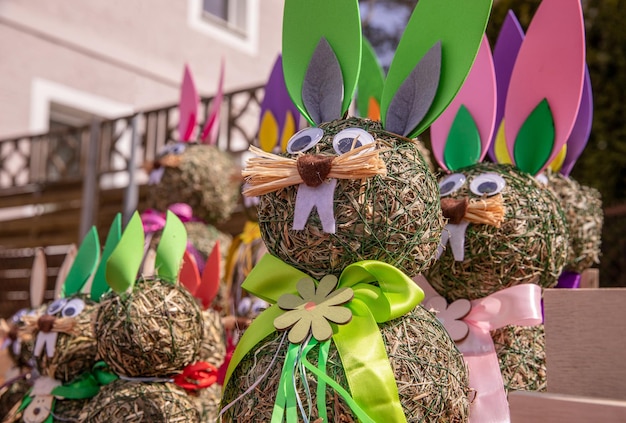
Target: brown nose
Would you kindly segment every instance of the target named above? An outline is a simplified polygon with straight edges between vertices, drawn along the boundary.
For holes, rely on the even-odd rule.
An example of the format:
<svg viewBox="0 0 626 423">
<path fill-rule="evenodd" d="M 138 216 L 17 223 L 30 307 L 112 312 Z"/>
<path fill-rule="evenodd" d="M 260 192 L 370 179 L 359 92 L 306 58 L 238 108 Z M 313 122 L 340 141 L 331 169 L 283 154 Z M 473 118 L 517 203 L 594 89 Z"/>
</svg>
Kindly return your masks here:
<svg viewBox="0 0 626 423">
<path fill-rule="evenodd" d="M 467 211 L 469 202 L 467 198 L 456 199 L 448 198 L 442 198 L 441 201 L 441 205 L 443 216 L 449 219 L 449 223 L 455 224 L 459 224 L 461 222 Z"/>
<path fill-rule="evenodd" d="M 56 319 L 55 317 L 50 315 L 45 314 L 38 318 L 37 324 L 38 328 L 41 332 L 48 333 L 52 330 L 54 323 Z"/>
<path fill-rule="evenodd" d="M 333 156 L 315 155 L 303 155 L 297 158 L 297 167 L 299 174 L 306 185 L 312 187 L 316 187 L 322 184 L 330 172 L 332 166 Z"/>
</svg>

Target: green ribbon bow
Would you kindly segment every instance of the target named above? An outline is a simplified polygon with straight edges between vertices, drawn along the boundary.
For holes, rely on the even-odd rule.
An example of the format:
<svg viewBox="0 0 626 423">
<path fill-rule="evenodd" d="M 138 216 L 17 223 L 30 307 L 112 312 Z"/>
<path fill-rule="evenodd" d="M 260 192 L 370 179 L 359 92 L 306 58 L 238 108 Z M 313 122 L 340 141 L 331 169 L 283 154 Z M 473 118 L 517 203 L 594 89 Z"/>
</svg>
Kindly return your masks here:
<svg viewBox="0 0 626 423">
<path fill-rule="evenodd" d="M 389 264 L 368 259 L 350 265 L 340 275 L 337 288 L 350 287 L 354 292 L 354 298 L 346 305 L 352 312 L 353 318 L 348 324 L 336 326 L 332 337 L 340 356 L 353 399 L 373 421 L 407 422 L 401 406 L 394 375 L 378 325 L 402 316 L 409 312 L 423 300 L 425 294 L 407 275 Z M 274 319 L 285 312 L 276 304 L 281 295 L 288 293 L 297 294 L 296 285 L 300 280 L 309 276 L 268 254 L 263 257 L 250 273 L 241 287 L 272 305 L 257 317 L 245 332 L 238 344 L 228 368 L 224 383 L 225 387 L 234 370 L 247 353 L 266 337 L 275 331 Z"/>
</svg>

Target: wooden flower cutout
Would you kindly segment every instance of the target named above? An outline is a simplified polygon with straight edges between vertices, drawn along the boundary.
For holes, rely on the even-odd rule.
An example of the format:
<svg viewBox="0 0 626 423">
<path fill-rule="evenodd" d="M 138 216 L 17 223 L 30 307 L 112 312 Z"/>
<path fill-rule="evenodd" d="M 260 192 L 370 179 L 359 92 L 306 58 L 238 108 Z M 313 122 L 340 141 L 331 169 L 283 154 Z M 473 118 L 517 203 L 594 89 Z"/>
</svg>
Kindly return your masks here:
<svg viewBox="0 0 626 423">
<path fill-rule="evenodd" d="M 291 343 L 297 344 L 303 342 L 311 331 L 314 338 L 319 341 L 327 340 L 334 334 L 329 321 L 338 324 L 346 324 L 352 319 L 352 310 L 342 306 L 353 298 L 355 292 L 350 288 L 342 288 L 335 291 L 338 281 L 335 276 L 327 275 L 316 285 L 312 279 L 308 278 L 301 279 L 296 286 L 299 296 L 291 294 L 284 294 L 278 300 L 278 306 L 282 309 L 288 311 L 274 319 L 274 325 L 277 330 L 284 330 L 290 328 L 288 338 Z"/>
<path fill-rule="evenodd" d="M 446 299 L 440 296 L 436 296 L 429 299 L 424 303 L 424 307 L 428 310 L 436 314 L 437 319 L 441 322 L 451 337 L 455 342 L 459 342 L 465 339 L 469 332 L 469 328 L 466 322 L 461 320 L 468 315 L 471 309 L 471 302 L 466 299 L 459 299 L 448 305 Z"/>
</svg>

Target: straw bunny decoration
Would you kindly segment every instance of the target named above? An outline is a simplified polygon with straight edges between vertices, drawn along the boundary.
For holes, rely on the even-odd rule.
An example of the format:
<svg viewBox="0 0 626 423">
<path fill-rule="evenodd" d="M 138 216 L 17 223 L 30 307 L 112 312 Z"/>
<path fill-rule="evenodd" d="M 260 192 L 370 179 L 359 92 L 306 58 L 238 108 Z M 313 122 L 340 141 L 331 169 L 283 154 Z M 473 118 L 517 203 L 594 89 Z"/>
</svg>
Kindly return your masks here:
<svg viewBox="0 0 626 423">
<path fill-rule="evenodd" d="M 502 143 L 502 136 L 516 166 L 479 162 L 486 154 L 495 126 L 495 73 L 486 39 L 475 66 L 458 96 L 438 121 L 433 124 L 431 134 L 434 154 L 442 168 L 451 173 L 440 181 L 443 213 L 450 219 L 442 239 L 440 260 L 424 274 L 436 292 L 424 284 L 428 298 L 439 294 L 446 299 L 427 300 L 426 305 L 445 315 L 445 321 L 454 321 L 454 337 L 470 368 L 470 381 L 477 394 L 470 413 L 471 421 L 509 421 L 505 389 L 541 389 L 545 387 L 545 377 L 540 306 L 541 288 L 555 286 L 567 254 L 568 233 L 562 210 L 557 199 L 532 177 L 545 168 L 561 150 L 568 137 L 575 119 L 581 94 L 584 71 L 584 45 L 582 11 L 578 1 L 563 0 L 542 3 L 536 13 L 521 47 L 510 78 L 503 117 L 503 129 L 495 141 Z M 526 356 L 520 353 L 522 343 L 530 351 Z M 453 308 L 457 313 L 452 320 L 448 314 Z M 502 154 L 496 145 L 495 156 L 501 158 Z M 492 334 L 499 345 L 493 347 Z"/>
<path fill-rule="evenodd" d="M 453 343 L 433 316 L 418 305 L 423 294 L 405 273 L 412 275 L 427 267 L 433 259 L 443 224 L 435 180 L 410 137 L 419 135 L 445 108 L 461 86 L 475 58 L 492 2 L 421 0 L 415 8 L 390 69 L 381 97 L 381 123 L 365 119 L 344 117 L 353 95 L 361 65 L 361 35 L 358 2 L 351 0 L 287 0 L 283 20 L 283 62 L 286 85 L 294 103 L 313 127 L 298 132 L 287 142 L 287 154 L 274 155 L 252 148 L 259 156 L 248 161 L 244 174 L 249 187 L 243 194 L 260 196 L 258 215 L 262 236 L 271 254 L 262 258 L 242 286 L 271 305 L 250 324 L 237 346 L 226 377 L 223 414 L 227 421 L 242 421 L 253 418 L 272 422 L 305 420 L 416 421 L 462 421 L 467 418 L 468 400 L 466 369 Z M 411 357 L 420 356 L 420 363 L 414 366 Z M 264 392 L 262 397 L 247 393 Z"/>
</svg>

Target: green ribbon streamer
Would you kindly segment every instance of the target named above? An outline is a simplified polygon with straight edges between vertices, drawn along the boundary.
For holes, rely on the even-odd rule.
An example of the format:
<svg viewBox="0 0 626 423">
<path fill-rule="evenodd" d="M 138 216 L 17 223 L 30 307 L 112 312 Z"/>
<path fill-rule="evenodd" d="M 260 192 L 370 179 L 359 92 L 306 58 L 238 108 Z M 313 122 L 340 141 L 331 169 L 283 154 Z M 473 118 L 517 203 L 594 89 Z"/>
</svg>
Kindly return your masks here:
<svg viewBox="0 0 626 423">
<path fill-rule="evenodd" d="M 353 399 L 373 421 L 406 421 L 399 400 L 395 378 L 388 359 L 378 324 L 395 319 L 409 312 L 423 300 L 425 294 L 408 276 L 389 264 L 371 260 L 351 264 L 345 269 L 339 278 L 337 289 L 350 286 L 354 291 L 354 299 L 347 304 L 353 314 L 352 320 L 345 325 L 339 325 L 332 338 L 339 352 Z M 266 337 L 275 331 L 273 320 L 284 312 L 276 304 L 279 297 L 286 293 L 297 294 L 296 285 L 299 280 L 310 276 L 267 254 L 253 269 L 243 285 L 244 289 L 272 304 L 254 320 L 239 342 L 233 356 L 226 374 L 225 385 L 242 358 Z"/>
<path fill-rule="evenodd" d="M 294 344 L 290 344 L 286 355 L 280 380 L 277 394 L 271 420 L 271 423 L 282 423 L 286 411 L 287 422 L 298 422 L 297 410 L 296 405 L 294 381 L 294 370 L 298 357 L 299 345 Z"/>
</svg>

